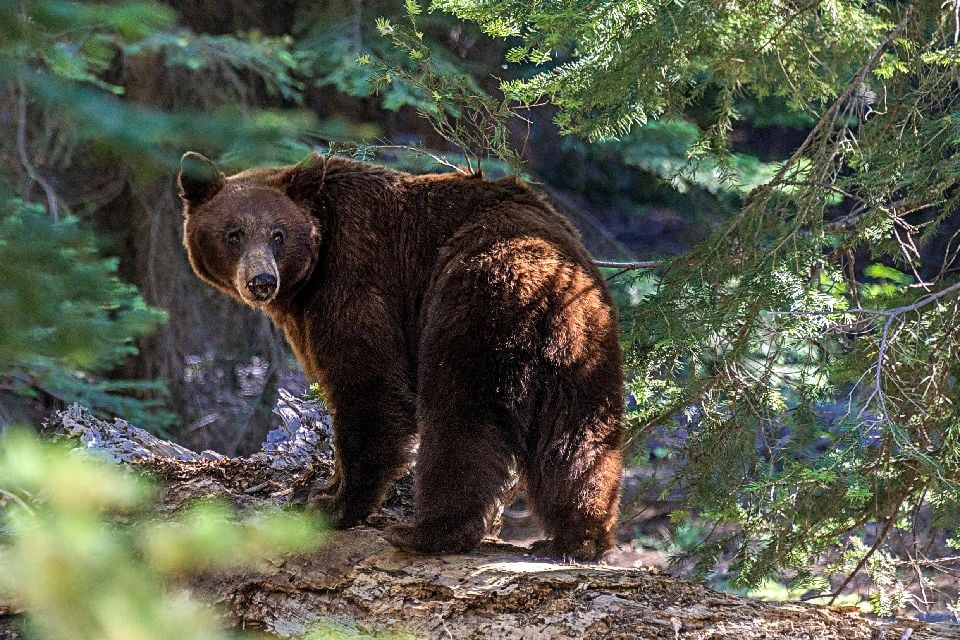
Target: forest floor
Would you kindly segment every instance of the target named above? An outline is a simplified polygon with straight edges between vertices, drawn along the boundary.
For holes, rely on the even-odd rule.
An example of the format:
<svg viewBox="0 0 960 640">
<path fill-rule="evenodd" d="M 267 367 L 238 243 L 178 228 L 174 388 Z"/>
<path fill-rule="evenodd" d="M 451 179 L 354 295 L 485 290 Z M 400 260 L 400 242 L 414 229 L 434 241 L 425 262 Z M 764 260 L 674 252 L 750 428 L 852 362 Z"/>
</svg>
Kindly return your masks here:
<svg viewBox="0 0 960 640">
<path fill-rule="evenodd" d="M 568 563 L 533 556 L 527 548 L 488 539 L 474 553 L 433 557 L 415 556 L 397 551 L 382 539 L 383 526 L 409 516 L 409 483 L 402 480 L 383 508 L 363 526 L 332 534 L 318 552 L 287 556 L 257 569 L 215 573 L 188 579 L 191 592 L 220 606 L 226 623 L 244 629 L 262 630 L 272 637 L 297 637 L 318 623 L 363 633 L 390 632 L 430 638 L 602 639 L 613 638 L 683 640 L 814 638 L 821 640 L 960 640 L 960 625 L 922 623 L 913 619 L 878 620 L 862 616 L 856 607 L 763 602 L 717 591 L 701 584 L 668 575 L 654 568 Z M 287 395 L 283 408 L 285 439 L 272 435 L 263 451 L 247 458 L 229 458 L 210 452 L 195 452 L 157 438 L 124 422 L 104 423 L 77 406 L 59 414 L 46 426 L 48 434 L 66 436 L 123 464 L 132 465 L 160 482 L 162 489 L 156 517 L 177 513 L 185 504 L 212 496 L 233 503 L 237 509 L 282 504 L 301 484 L 325 478 L 330 472 L 324 436 L 329 430 L 329 419 Z M 0 601 L 0 638 L 19 639 L 8 621 L 18 615 L 17 603 Z"/>
<path fill-rule="evenodd" d="M 646 463 L 624 470 L 622 516 L 616 535 L 617 547 L 607 560 L 611 565 L 626 568 L 654 568 L 664 573 L 686 579 L 695 578 L 694 564 L 687 556 L 708 536 L 712 524 L 693 517 L 678 527 L 671 523 L 670 514 L 682 506 L 682 496 L 675 490 L 668 490 L 676 470 L 672 458 L 663 454 L 662 443 L 640 443 L 626 457 Z M 956 621 L 957 608 L 960 604 L 960 554 L 947 545 L 947 532 L 930 524 L 907 531 L 895 531 L 890 535 L 891 563 L 895 566 L 896 583 L 883 588 L 906 594 L 905 604 L 895 615 L 931 622 Z M 712 588 L 753 598 L 776 601 L 810 599 L 819 594 L 813 591 L 799 592 L 789 589 L 790 575 L 784 574 L 754 590 L 735 589 L 731 586 L 736 574 L 730 570 L 732 552 L 722 556 L 709 575 L 697 578 Z M 202 397 L 210 396 L 210 406 L 204 410 L 210 415 L 219 414 L 230 418 L 249 414 L 249 402 L 263 397 L 267 367 L 255 360 L 248 366 L 238 368 L 235 378 L 242 391 L 228 400 L 221 394 L 198 393 Z M 505 542 L 523 547 L 540 537 L 540 531 L 525 509 L 522 492 L 517 502 L 505 512 L 500 538 Z M 870 600 L 880 589 L 865 571 L 852 580 L 836 603 L 856 607 L 865 612 L 872 611 Z M 833 588 L 838 588 L 846 576 L 843 572 L 828 576 L 827 569 L 839 559 L 842 549 L 838 548 L 821 559 L 814 571 L 815 575 L 823 576 Z M 302 389 L 307 385 L 296 367 L 280 367 L 279 386 L 292 389 Z M 205 427 L 201 420 L 188 434 L 187 445 L 200 450 L 208 443 L 202 435 Z M 221 387 L 224 381 L 207 380 L 201 376 L 192 383 L 202 386 Z M 261 442 L 264 437 L 262 432 L 241 434 L 244 440 Z M 875 532 L 868 526 L 861 536 L 864 543 L 870 545 Z M 215 398 L 221 401 L 217 410 Z M 924 522 L 922 515 L 916 522 Z"/>
<path fill-rule="evenodd" d="M 713 528 L 711 523 L 694 517 L 678 528 L 670 523 L 670 513 L 681 506 L 680 500 L 661 497 L 662 482 L 652 482 L 650 469 L 633 468 L 625 470 L 623 512 L 616 536 L 618 546 L 606 559 L 613 566 L 636 568 L 648 567 L 680 578 L 701 580 L 711 588 L 756 599 L 776 602 L 802 600 L 825 604 L 828 598 L 816 598 L 822 591 L 809 589 L 797 591 L 790 588 L 791 575 L 785 573 L 755 589 L 734 588 L 731 584 L 737 575 L 730 567 L 734 549 L 722 556 L 708 575 L 698 577 L 691 554 L 707 537 Z M 889 591 L 896 589 L 906 594 L 904 606 L 895 615 L 931 622 L 958 622 L 957 609 L 960 604 L 960 556 L 947 543 L 948 534 L 944 529 L 932 527 L 891 533 L 889 541 L 896 570 L 897 584 L 884 586 Z M 500 539 L 511 544 L 526 546 L 539 538 L 540 532 L 532 518 L 525 513 L 521 500 L 505 513 Z M 845 588 L 834 604 L 855 607 L 868 614 L 874 610 L 871 600 L 878 592 L 879 587 L 867 572 L 860 572 Z M 843 549 L 838 547 L 822 557 L 813 569 L 813 575 L 822 578 L 835 589 L 841 585 L 848 574 L 830 571 L 839 559 Z M 868 546 L 873 543 L 874 528 L 868 528 L 862 541 Z M 922 553 L 923 562 L 914 561 Z"/>
</svg>

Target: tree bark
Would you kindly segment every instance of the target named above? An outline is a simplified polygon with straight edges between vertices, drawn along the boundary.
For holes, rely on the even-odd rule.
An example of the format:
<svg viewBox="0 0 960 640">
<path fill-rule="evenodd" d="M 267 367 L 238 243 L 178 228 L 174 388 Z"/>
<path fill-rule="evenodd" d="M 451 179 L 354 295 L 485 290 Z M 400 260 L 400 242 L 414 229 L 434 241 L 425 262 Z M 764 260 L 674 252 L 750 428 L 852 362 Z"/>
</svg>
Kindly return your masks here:
<svg viewBox="0 0 960 640">
<path fill-rule="evenodd" d="M 959 625 L 927 624 L 907 619 L 885 622 L 869 619 L 846 607 L 825 607 L 799 603 L 773 604 L 722 593 L 651 569 L 631 569 L 592 564 L 569 564 L 533 558 L 526 549 L 491 540 L 471 554 L 431 557 L 410 555 L 393 549 L 381 536 L 382 526 L 404 517 L 410 488 L 402 482 L 381 511 L 370 518 L 369 525 L 331 534 L 318 552 L 288 557 L 266 569 L 209 575 L 190 581 L 196 596 L 221 606 L 225 622 L 238 628 L 258 629 L 279 637 L 297 636 L 321 620 L 364 632 L 389 630 L 426 638 L 529 639 L 568 638 L 662 638 L 671 640 L 787 638 L 889 640 L 960 639 Z M 329 452 L 322 437 L 306 447 L 300 439 L 279 451 L 265 451 L 248 458 L 227 458 L 210 453 L 197 453 L 163 441 L 118 420 L 109 425 L 73 406 L 47 424 L 51 432 L 79 439 L 84 447 L 100 449 L 124 464 L 133 464 L 163 479 L 163 509 L 173 511 L 198 496 L 217 495 L 243 508 L 285 500 L 300 487 L 330 473 Z M 0 638 L 7 638 L 10 615 L 18 613 L 15 602 L 0 602 Z M 291 413 L 316 426 L 329 418 L 295 405 Z"/>
</svg>

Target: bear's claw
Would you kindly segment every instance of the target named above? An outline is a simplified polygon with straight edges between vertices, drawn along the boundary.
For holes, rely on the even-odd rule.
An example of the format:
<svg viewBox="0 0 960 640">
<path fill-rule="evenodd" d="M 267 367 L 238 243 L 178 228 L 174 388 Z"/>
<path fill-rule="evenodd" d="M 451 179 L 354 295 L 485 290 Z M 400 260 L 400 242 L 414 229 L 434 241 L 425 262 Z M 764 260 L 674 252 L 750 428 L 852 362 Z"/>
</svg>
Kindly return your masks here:
<svg viewBox="0 0 960 640">
<path fill-rule="evenodd" d="M 385 539 L 393 545 L 404 551 L 417 554 L 432 555 L 468 552 L 477 546 L 483 534 L 483 530 L 475 531 L 468 527 L 464 527 L 454 530 L 444 527 L 436 527 L 424 524 L 400 524 L 389 528 L 384 534 Z"/>
<path fill-rule="evenodd" d="M 606 547 L 593 540 L 585 540 L 575 543 L 568 541 L 563 542 L 551 539 L 534 541 L 529 547 L 530 552 L 535 557 L 560 561 L 564 563 L 575 561 L 594 561 L 603 562 L 605 555 Z"/>
<path fill-rule="evenodd" d="M 335 529 L 345 529 L 363 523 L 369 512 L 363 512 L 350 506 L 350 501 L 336 495 L 331 494 L 322 488 L 311 491 L 304 504 L 307 509 L 324 515 L 328 523 Z"/>
</svg>

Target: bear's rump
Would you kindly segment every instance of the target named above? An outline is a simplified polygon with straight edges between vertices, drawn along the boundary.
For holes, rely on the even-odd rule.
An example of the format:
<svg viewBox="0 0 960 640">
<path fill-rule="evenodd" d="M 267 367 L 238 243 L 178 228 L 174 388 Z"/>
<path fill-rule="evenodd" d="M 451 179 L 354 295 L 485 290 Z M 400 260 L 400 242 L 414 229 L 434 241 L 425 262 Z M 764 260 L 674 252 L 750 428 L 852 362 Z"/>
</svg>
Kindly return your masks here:
<svg viewBox="0 0 960 640">
<path fill-rule="evenodd" d="M 532 232 L 499 238 L 479 248 L 475 245 L 450 257 L 424 297 L 418 353 L 418 410 L 428 412 L 443 407 L 442 414 L 458 411 L 489 414 L 521 450 L 540 449 L 539 439 L 556 440 L 559 431 L 589 430 L 614 397 L 619 403 L 622 375 L 616 314 L 596 270 L 582 263 L 581 253 L 552 238 Z"/>
</svg>

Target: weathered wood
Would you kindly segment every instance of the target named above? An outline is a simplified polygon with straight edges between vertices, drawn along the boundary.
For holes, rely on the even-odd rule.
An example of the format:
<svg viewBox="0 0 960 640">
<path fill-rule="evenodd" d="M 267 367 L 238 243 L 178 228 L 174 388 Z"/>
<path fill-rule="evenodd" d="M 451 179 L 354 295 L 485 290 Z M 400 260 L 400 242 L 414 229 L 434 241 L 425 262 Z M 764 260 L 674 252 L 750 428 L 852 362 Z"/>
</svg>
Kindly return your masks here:
<svg viewBox="0 0 960 640">
<path fill-rule="evenodd" d="M 489 542 L 470 555 L 435 557 L 412 556 L 389 548 L 375 528 L 362 527 L 336 533 L 319 553 L 291 558 L 268 572 L 210 578 L 196 585 L 197 592 L 226 606 L 231 623 L 248 628 L 261 628 L 282 636 L 296 635 L 323 616 L 354 621 L 362 631 L 406 630 L 421 638 L 498 639 L 603 638 L 744 640 L 786 638 L 827 640 L 960 638 L 958 627 L 903 621 L 884 625 L 841 607 L 828 608 L 804 604 L 770 604 L 722 593 L 654 571 L 587 565 L 553 563 L 524 556 L 525 549 Z"/>
<path fill-rule="evenodd" d="M 866 618 L 843 607 L 826 608 L 807 604 L 772 604 L 740 598 L 650 570 L 579 564 L 561 564 L 531 557 L 525 549 L 489 540 L 472 554 L 436 557 L 414 556 L 397 551 L 385 542 L 378 527 L 402 517 L 410 488 L 401 486 L 386 509 L 369 520 L 372 525 L 334 533 L 317 553 L 289 557 L 265 570 L 213 575 L 194 580 L 190 585 L 196 595 L 223 606 L 225 619 L 236 627 L 261 629 L 280 637 L 296 636 L 318 620 L 332 619 L 365 631 L 394 630 L 428 638 L 537 639 L 557 638 L 772 639 L 777 638 L 922 640 L 936 638 L 960 640 L 958 625 L 932 625 L 904 619 L 889 624 Z M 329 452 L 315 443 L 273 447 L 244 460 L 198 454 L 135 432 L 135 446 L 114 437 L 127 429 L 98 421 L 84 411 L 74 408 L 57 416 L 48 426 L 56 432 L 73 434 L 89 447 L 91 442 L 115 459 L 125 460 L 164 479 L 164 509 L 174 510 L 196 496 L 217 494 L 242 507 L 286 500 L 297 487 L 330 473 Z M 285 455 L 295 455 L 308 470 L 275 463 Z"/>
</svg>

